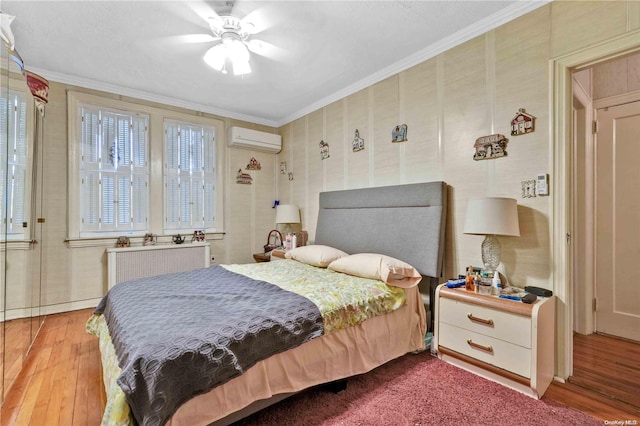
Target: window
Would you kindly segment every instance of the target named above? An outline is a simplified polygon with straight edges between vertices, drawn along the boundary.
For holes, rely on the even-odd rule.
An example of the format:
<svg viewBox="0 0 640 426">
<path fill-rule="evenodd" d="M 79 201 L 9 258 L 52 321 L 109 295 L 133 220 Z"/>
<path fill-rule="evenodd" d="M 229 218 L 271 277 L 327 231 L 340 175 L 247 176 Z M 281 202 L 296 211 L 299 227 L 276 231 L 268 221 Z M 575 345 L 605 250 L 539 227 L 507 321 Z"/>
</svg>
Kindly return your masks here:
<svg viewBox="0 0 640 426">
<path fill-rule="evenodd" d="M 0 97 L 0 201 L 1 199 L 0 212 L 6 207 L 6 233 L 8 239 L 20 239 L 25 237 L 25 229 L 22 224 L 28 220 L 27 202 L 25 198 L 27 181 L 28 148 L 27 131 L 27 99 L 25 94 L 21 92 L 12 92 L 7 97 Z"/>
<path fill-rule="evenodd" d="M 216 230 L 215 213 L 216 209 L 215 200 L 216 168 L 215 129 L 212 127 L 172 120 L 164 120 L 164 127 L 165 136 L 164 141 L 165 229 L 167 233 L 178 230 L 189 232 L 196 230 Z"/>
<path fill-rule="evenodd" d="M 80 151 L 80 194 L 81 216 L 80 237 L 110 234 L 143 233 L 148 230 L 149 179 L 148 152 L 148 116 L 88 105 L 80 105 L 81 120 Z"/>
<path fill-rule="evenodd" d="M 224 223 L 222 191 L 216 191 L 216 185 L 223 181 L 221 151 L 225 148 L 216 144 L 224 131 L 224 122 L 214 118 L 176 111 L 159 106 L 132 102 L 69 90 L 67 94 L 68 144 L 68 243 L 70 247 L 112 246 L 115 238 L 124 235 L 132 237 L 132 244 L 141 243 L 144 233 L 153 233 L 170 241 L 170 236 L 178 233 L 189 234 L 196 230 L 203 230 L 209 233 L 222 233 L 220 226 Z"/>
<path fill-rule="evenodd" d="M 191 232 L 196 229 L 209 230 L 215 229 L 215 186 L 216 182 L 215 135 L 215 129 L 211 127 L 172 120 L 164 120 L 164 168 L 165 232 L 180 230 Z"/>
</svg>

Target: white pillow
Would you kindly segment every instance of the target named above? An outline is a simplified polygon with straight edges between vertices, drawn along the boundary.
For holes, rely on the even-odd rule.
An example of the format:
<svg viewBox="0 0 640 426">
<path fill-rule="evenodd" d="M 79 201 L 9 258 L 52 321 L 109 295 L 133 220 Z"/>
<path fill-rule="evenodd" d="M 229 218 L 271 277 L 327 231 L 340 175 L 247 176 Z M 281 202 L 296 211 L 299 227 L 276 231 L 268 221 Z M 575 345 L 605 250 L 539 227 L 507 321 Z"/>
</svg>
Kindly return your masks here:
<svg viewBox="0 0 640 426">
<path fill-rule="evenodd" d="M 332 262 L 335 260 L 348 255 L 348 254 L 338 249 L 332 247 L 321 245 L 311 245 L 307 246 L 302 246 L 286 252 L 285 257 L 291 259 L 314 266 L 325 268 Z"/>
<path fill-rule="evenodd" d="M 385 255 L 370 253 L 361 253 L 340 258 L 332 262 L 328 265 L 328 269 L 365 278 L 380 280 L 390 285 L 403 288 L 410 288 L 416 286 L 422 279 L 421 274 L 413 267 L 407 263 Z"/>
</svg>

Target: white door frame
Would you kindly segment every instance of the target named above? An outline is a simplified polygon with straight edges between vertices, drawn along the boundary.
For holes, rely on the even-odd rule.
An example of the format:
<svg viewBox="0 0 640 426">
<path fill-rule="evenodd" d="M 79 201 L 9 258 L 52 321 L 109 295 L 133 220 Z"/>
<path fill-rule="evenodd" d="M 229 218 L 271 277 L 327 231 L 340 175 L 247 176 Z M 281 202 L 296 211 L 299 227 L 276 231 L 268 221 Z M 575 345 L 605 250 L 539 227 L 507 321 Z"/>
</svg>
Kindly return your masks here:
<svg viewBox="0 0 640 426">
<path fill-rule="evenodd" d="M 552 149 L 550 149 L 550 162 L 553 166 L 553 177 L 552 181 L 553 191 L 550 208 L 552 213 L 550 226 L 551 256 L 552 261 L 551 272 L 552 287 L 558 300 L 556 311 L 556 377 L 561 380 L 567 379 L 573 372 L 573 293 L 571 248 L 567 242 L 573 232 L 572 221 L 572 177 L 573 173 L 572 162 L 572 110 L 573 100 L 572 85 L 572 74 L 574 70 L 584 69 L 602 61 L 609 60 L 640 50 L 640 29 L 575 52 L 552 59 L 549 64 L 551 113 L 550 138 Z"/>
<path fill-rule="evenodd" d="M 593 133 L 591 129 L 594 109 L 592 99 L 580 84 L 574 81 L 573 86 L 573 97 L 583 106 L 585 113 L 585 137 L 583 141 L 585 153 L 584 176 L 584 211 L 580 213 L 576 209 L 578 182 L 573 182 L 572 200 L 573 205 L 572 212 L 574 224 L 580 214 L 584 216 L 584 223 L 592 225 L 584 228 L 584 235 L 574 234 L 572 253 L 575 254 L 579 243 L 584 249 L 584 261 L 581 268 L 583 282 L 575 285 L 581 287 L 582 291 L 572 291 L 573 297 L 573 310 L 575 314 L 577 308 L 580 314 L 574 317 L 573 330 L 589 335 L 595 331 L 595 319 L 593 311 L 593 302 L 595 290 L 595 250 L 594 237 L 595 233 L 594 196 L 594 162 L 595 158 Z M 574 167 L 572 177 L 576 176 L 577 159 L 574 154 L 573 159 Z M 576 279 L 577 264 L 574 256 L 573 265 L 573 278 Z M 574 133 L 572 141 L 576 142 L 576 137 Z M 572 128 L 576 129 L 575 121 Z M 577 148 L 573 144 L 573 149 Z"/>
</svg>

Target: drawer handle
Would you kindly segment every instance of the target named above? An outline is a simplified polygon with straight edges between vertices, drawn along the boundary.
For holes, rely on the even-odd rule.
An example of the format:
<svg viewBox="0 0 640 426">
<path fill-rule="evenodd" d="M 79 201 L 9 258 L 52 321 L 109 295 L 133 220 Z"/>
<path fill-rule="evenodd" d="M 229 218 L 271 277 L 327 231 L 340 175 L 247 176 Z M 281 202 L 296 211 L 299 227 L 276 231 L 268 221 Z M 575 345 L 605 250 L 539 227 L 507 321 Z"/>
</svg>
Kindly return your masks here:
<svg viewBox="0 0 640 426">
<path fill-rule="evenodd" d="M 468 313 L 467 316 L 470 320 L 476 322 L 492 326 L 494 323 L 492 319 L 486 319 L 475 317 L 472 313 Z"/>
<path fill-rule="evenodd" d="M 471 338 L 467 339 L 467 343 L 472 347 L 478 349 L 491 353 L 493 353 L 493 349 L 492 346 L 486 346 L 473 342 Z"/>
</svg>

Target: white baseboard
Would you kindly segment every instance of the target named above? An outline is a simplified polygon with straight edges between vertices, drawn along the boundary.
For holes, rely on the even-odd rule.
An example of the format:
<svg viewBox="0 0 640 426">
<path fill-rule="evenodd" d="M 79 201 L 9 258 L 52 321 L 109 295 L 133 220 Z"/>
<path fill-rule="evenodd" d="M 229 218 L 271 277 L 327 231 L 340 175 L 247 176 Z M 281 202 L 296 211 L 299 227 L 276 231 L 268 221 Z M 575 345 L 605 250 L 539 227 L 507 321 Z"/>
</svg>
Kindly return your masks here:
<svg viewBox="0 0 640 426">
<path fill-rule="evenodd" d="M 101 298 L 97 298 L 95 299 L 90 299 L 51 305 L 41 306 L 39 315 L 48 315 L 72 311 L 91 308 L 95 308 L 100 302 Z M 11 309 L 4 312 L 0 312 L 0 322 L 2 322 L 22 318 L 29 318 L 33 316 L 31 308 L 22 308 L 18 309 Z"/>
</svg>

